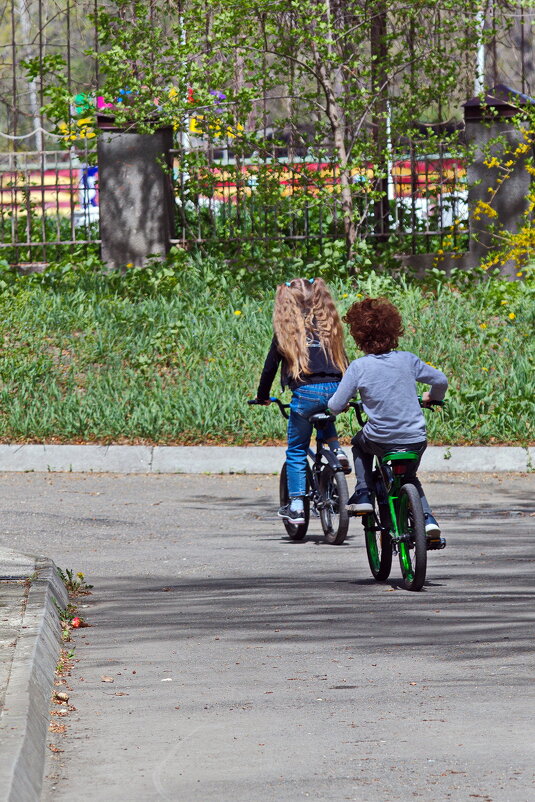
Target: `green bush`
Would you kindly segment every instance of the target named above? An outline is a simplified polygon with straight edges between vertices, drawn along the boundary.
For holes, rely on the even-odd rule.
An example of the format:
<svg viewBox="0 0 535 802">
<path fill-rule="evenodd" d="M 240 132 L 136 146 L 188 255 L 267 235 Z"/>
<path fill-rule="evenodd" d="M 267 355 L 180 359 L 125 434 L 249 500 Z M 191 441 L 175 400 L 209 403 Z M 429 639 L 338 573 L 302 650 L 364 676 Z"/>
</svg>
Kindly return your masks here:
<svg viewBox="0 0 535 802">
<path fill-rule="evenodd" d="M 450 379 L 447 410 L 428 415 L 430 441 L 444 444 L 533 443 L 533 328 L 535 321 L 535 281 L 530 270 L 522 281 L 512 282 L 480 274 L 457 273 L 449 279 L 433 270 L 424 283 L 372 270 L 367 252 L 358 278 L 346 278 L 342 260 L 293 261 L 287 253 L 268 265 L 237 266 L 215 256 L 202 259 L 177 250 L 163 263 L 155 262 L 144 269 L 107 272 L 94 257 L 76 263 L 64 262 L 49 267 L 44 273 L 18 277 L 5 263 L 0 265 L 2 352 L 0 356 L 0 437 L 5 441 L 203 443 L 270 443 L 284 438 L 285 424 L 274 408 L 249 408 L 245 401 L 253 396 L 271 337 L 271 316 L 275 283 L 297 274 L 326 276 L 343 312 L 359 296 L 384 294 L 400 307 L 407 329 L 400 347 L 417 352 L 423 359 L 443 369 Z M 346 437 L 354 430 L 354 421 L 346 414 L 340 428 Z M 348 349 L 351 359 L 358 355 L 348 338 Z"/>
</svg>

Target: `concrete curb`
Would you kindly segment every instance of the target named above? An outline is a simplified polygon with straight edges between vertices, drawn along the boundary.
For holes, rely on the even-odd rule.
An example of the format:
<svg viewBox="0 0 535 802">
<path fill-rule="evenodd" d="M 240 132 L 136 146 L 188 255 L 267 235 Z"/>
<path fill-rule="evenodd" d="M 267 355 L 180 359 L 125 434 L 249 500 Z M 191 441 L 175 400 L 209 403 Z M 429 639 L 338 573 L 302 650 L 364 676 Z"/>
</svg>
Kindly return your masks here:
<svg viewBox="0 0 535 802">
<path fill-rule="evenodd" d="M 285 449 L 281 447 L 246 446 L 242 447 L 195 446 L 63 445 L 31 445 L 0 445 L 0 472 L 85 472 L 131 474 L 166 473 L 234 473 L 273 474 L 278 473 L 285 457 Z M 420 470 L 438 472 L 494 472 L 498 471 L 525 472 L 535 469 L 535 447 L 461 447 L 429 446 L 423 458 Z"/>
<path fill-rule="evenodd" d="M 0 738 L 2 745 L 0 760 L 0 802 L 36 802 L 40 799 L 45 761 L 50 705 L 50 698 L 61 639 L 61 630 L 55 603 L 64 608 L 68 601 L 67 592 L 57 574 L 55 565 L 48 559 L 36 557 L 34 561 L 34 570 L 38 576 L 32 580 L 12 661 L 0 724 Z M 0 557 L 4 563 L 1 551 Z"/>
</svg>

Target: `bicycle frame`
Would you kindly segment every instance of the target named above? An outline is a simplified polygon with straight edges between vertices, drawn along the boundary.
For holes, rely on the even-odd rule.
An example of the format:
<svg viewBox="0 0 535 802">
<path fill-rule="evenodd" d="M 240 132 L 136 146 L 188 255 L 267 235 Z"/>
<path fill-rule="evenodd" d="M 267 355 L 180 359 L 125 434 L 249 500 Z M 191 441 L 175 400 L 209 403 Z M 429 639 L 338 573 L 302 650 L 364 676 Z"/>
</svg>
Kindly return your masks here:
<svg viewBox="0 0 535 802">
<path fill-rule="evenodd" d="M 348 491 L 343 468 L 336 455 L 327 447 L 321 433 L 323 427 L 334 420 L 334 417 L 328 410 L 312 414 L 307 418 L 316 430 L 316 446 L 315 451 L 310 445 L 307 449 L 307 482 L 308 488 L 305 495 L 305 523 L 293 525 L 285 519 L 285 526 L 291 539 L 300 541 L 307 532 L 310 507 L 313 513 L 320 518 L 326 541 L 334 545 L 340 545 L 344 540 L 348 530 L 349 520 L 347 509 Z M 286 481 L 286 462 L 281 472 L 280 494 L 282 510 L 288 502 L 288 495 Z M 277 397 L 271 397 L 270 401 L 277 404 L 281 413 L 285 418 L 289 418 L 288 412 L 289 404 L 283 404 Z M 249 404 L 259 403 L 254 398 Z"/>
<path fill-rule="evenodd" d="M 399 530 L 399 525 L 398 521 L 399 515 L 399 497 L 401 488 L 405 482 L 403 481 L 405 474 L 396 475 L 392 473 L 392 469 L 387 463 L 387 461 L 398 462 L 406 462 L 418 460 L 419 456 L 416 452 L 408 451 L 404 451 L 388 453 L 382 460 L 376 458 L 379 471 L 382 481 L 388 504 L 393 533 L 392 542 L 396 547 L 404 536 Z"/>
</svg>

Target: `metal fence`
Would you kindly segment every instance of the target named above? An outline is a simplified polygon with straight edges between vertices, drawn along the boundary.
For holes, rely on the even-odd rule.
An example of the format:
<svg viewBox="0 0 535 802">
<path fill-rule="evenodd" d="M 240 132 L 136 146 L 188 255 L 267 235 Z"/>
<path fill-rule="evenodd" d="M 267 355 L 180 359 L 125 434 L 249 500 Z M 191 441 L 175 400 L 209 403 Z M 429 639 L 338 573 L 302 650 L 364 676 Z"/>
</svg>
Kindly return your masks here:
<svg viewBox="0 0 535 802">
<path fill-rule="evenodd" d="M 98 245 L 98 194 L 97 169 L 69 151 L 20 152 L 0 153 L 0 257 L 11 263 L 19 265 L 45 263 L 83 246 Z"/>
<path fill-rule="evenodd" d="M 45 262 L 79 248 L 98 247 L 98 171 L 84 150 L 69 148 L 62 137 L 54 133 L 40 111 L 45 99 L 40 79 L 29 79 L 22 62 L 33 57 L 41 67 L 49 55 L 59 54 L 65 61 L 65 78 L 70 94 L 98 95 L 99 77 L 96 62 L 83 52 L 98 39 L 89 15 L 110 2 L 95 0 L 0 0 L 0 131 L 0 257 L 14 264 Z M 273 241 L 321 243 L 343 238 L 339 170 L 335 163 L 308 156 L 293 158 L 280 153 L 270 159 L 235 162 L 224 143 L 186 154 L 179 142 L 174 156 L 177 205 L 177 242 L 187 246 L 218 241 Z M 360 238 L 391 240 L 405 253 L 432 251 L 448 237 L 462 237 L 466 210 L 465 165 L 442 145 L 430 154 L 421 142 L 393 148 L 383 184 L 388 197 L 380 212 L 366 188 L 374 187 L 373 166 L 366 162 L 355 167 L 352 179 L 355 212 Z M 514 24 L 507 36 L 497 37 L 487 52 L 487 84 L 503 82 L 532 95 L 534 78 L 531 25 L 534 15 L 528 15 L 514 2 L 509 8 Z"/>
<path fill-rule="evenodd" d="M 282 240 L 289 243 L 302 241 L 319 242 L 343 238 L 343 215 L 341 206 L 340 169 L 334 161 L 289 158 L 282 155 L 272 159 L 240 161 L 228 154 L 228 148 L 219 147 L 217 151 L 226 155 L 209 158 L 204 149 L 183 169 L 184 151 L 174 150 L 177 209 L 177 244 L 205 243 L 218 239 L 256 242 Z M 463 159 L 452 155 L 447 145 L 435 145 L 436 152 L 429 152 L 428 142 L 414 143 L 392 151 L 387 168 L 386 190 L 388 197 L 387 212 L 379 215 L 373 199 L 376 185 L 377 166 L 366 160 L 351 169 L 351 185 L 358 236 L 365 239 L 392 239 L 408 253 L 430 252 L 447 236 L 456 240 L 466 228 L 467 214 L 466 168 Z"/>
</svg>

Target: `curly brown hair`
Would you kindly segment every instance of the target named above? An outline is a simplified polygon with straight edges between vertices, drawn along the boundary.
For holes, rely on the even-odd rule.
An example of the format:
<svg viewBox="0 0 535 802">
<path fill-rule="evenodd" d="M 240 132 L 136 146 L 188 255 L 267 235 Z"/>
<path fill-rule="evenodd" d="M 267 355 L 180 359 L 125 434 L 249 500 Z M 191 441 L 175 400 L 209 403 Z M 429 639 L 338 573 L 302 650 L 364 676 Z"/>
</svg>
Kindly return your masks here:
<svg viewBox="0 0 535 802">
<path fill-rule="evenodd" d="M 375 298 L 368 297 L 353 304 L 343 319 L 349 325 L 351 334 L 360 350 L 365 353 L 376 354 L 385 353 L 397 347 L 399 339 L 403 333 L 403 325 L 400 313 L 394 305 L 387 299 L 383 297 Z"/>
</svg>

